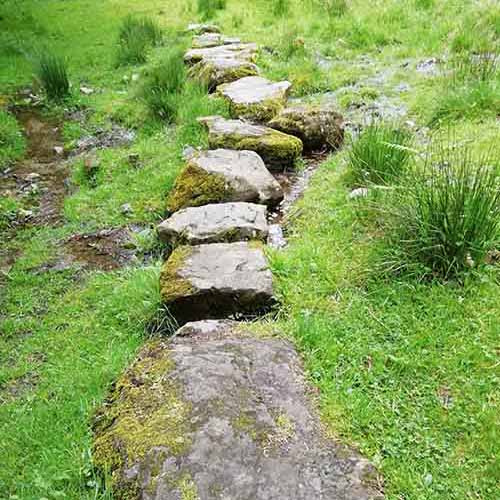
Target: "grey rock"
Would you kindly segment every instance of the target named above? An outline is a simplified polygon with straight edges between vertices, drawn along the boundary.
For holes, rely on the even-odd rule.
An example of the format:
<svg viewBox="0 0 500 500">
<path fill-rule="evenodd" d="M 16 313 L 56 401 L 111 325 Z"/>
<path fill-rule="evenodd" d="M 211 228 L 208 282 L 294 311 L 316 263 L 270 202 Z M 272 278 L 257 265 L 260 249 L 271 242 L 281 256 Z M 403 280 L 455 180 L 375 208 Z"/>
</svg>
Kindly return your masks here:
<svg viewBox="0 0 500 500">
<path fill-rule="evenodd" d="M 194 24 L 189 24 L 186 31 L 190 33 L 195 33 L 193 34 L 201 35 L 207 33 L 220 33 L 221 29 L 217 26 L 212 24 L 198 23 L 192 23 Z"/>
<path fill-rule="evenodd" d="M 111 464 L 110 474 L 117 497 L 131 491 L 144 500 L 180 500 L 188 493 L 201 500 L 375 500 L 384 496 L 372 485 L 378 474 L 372 465 L 355 451 L 327 438 L 311 401 L 312 395 L 304 379 L 301 361 L 290 342 L 277 338 L 255 338 L 240 325 L 223 322 L 196 322 L 185 326 L 172 340 L 151 341 L 145 345 L 135 362 L 118 381 L 112 395 L 96 418 L 94 456 L 99 467 Z M 125 431 L 136 423 L 153 438 L 151 445 L 139 442 L 142 453 L 135 453 L 134 435 Z M 100 458 L 108 442 L 113 453 L 108 464 Z"/>
<path fill-rule="evenodd" d="M 364 198 L 368 196 L 369 192 L 370 191 L 366 188 L 357 188 L 353 190 L 348 194 L 349 199 Z"/>
<path fill-rule="evenodd" d="M 64 148 L 60 146 L 54 146 L 53 148 L 54 152 L 58 155 L 62 155 L 64 152 Z"/>
<path fill-rule="evenodd" d="M 184 57 L 184 61 L 188 64 L 192 65 L 203 60 L 207 61 L 217 59 L 235 59 L 253 62 L 257 52 L 257 45 L 253 43 L 234 43 L 215 47 L 201 48 L 194 48 L 187 51 Z"/>
<path fill-rule="evenodd" d="M 120 210 L 122 214 L 126 215 L 130 215 L 134 212 L 130 203 L 126 203 L 122 205 L 121 204 Z"/>
<path fill-rule="evenodd" d="M 232 82 L 244 77 L 258 75 L 258 67 L 253 63 L 247 60 L 234 57 L 221 57 L 219 58 L 203 59 L 190 68 L 188 72 L 189 77 L 198 81 L 205 85 L 211 93 L 219 85 Z"/>
<path fill-rule="evenodd" d="M 344 138 L 344 125 L 342 116 L 330 105 L 318 105 L 298 104 L 283 109 L 268 125 L 273 128 L 298 137 L 302 140 L 305 149 L 309 150 L 336 149 L 342 145 Z"/>
<path fill-rule="evenodd" d="M 230 38 L 226 37 L 219 33 L 204 33 L 204 34 L 196 36 L 193 39 L 192 48 L 206 48 L 232 44 L 241 43 L 241 40 L 238 38 Z"/>
<path fill-rule="evenodd" d="M 238 118 L 245 118 L 263 122 L 267 122 L 271 119 L 284 107 L 291 84 L 289 81 L 276 82 L 272 82 L 260 76 L 248 76 L 227 84 L 220 85 L 217 89 L 217 94 L 226 99 L 229 103 L 232 116 Z"/>
<path fill-rule="evenodd" d="M 246 314 L 255 313 L 268 308 L 274 303 L 273 292 L 273 277 L 261 245 L 244 242 L 235 243 L 217 243 L 190 247 L 182 246 L 176 248 L 162 268 L 160 279 L 160 293 L 163 304 L 167 306 L 171 315 L 181 324 L 191 320 L 219 318 L 234 314 Z"/>
<path fill-rule="evenodd" d="M 211 203 L 234 202 L 255 202 L 272 206 L 279 204 L 283 197 L 283 193 L 279 184 L 269 172 L 259 155 L 251 151 L 240 151 L 224 149 L 213 150 L 196 152 L 190 157 L 186 166 L 177 179 L 175 185 L 168 198 L 167 206 L 171 213 L 183 208 L 206 205 Z"/>
<path fill-rule="evenodd" d="M 158 226 L 158 232 L 160 240 L 173 246 L 180 243 L 192 245 L 207 243 L 242 241 L 251 239 L 266 240 L 268 229 L 266 218 L 267 208 L 262 205 L 240 202 L 234 203 L 211 204 L 199 207 L 193 207 L 178 211 Z"/>
<path fill-rule="evenodd" d="M 200 123 L 204 124 L 209 132 L 209 144 L 211 148 L 225 148 L 239 150 L 250 150 L 258 153 L 270 169 L 282 170 L 293 165 L 301 156 L 303 148 L 302 141 L 298 138 L 262 125 L 255 125 L 243 120 L 229 120 L 216 115 L 199 119 Z"/>
</svg>

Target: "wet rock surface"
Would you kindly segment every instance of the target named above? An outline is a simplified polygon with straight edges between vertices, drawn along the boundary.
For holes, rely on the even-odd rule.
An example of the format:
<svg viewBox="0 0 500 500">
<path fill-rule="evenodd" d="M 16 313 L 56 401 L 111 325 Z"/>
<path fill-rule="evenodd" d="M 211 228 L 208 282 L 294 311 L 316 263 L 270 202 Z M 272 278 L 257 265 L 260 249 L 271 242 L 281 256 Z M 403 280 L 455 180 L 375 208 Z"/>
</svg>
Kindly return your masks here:
<svg viewBox="0 0 500 500">
<path fill-rule="evenodd" d="M 177 212 L 158 226 L 158 233 L 161 240 L 169 245 L 184 244 L 194 245 L 205 243 L 230 242 L 254 239 L 265 240 L 268 233 L 266 217 L 267 210 L 265 206 L 249 203 L 238 203 L 211 204 L 200 207 L 188 208 Z"/>
<path fill-rule="evenodd" d="M 272 206 L 278 204 L 283 197 L 280 186 L 268 171 L 259 155 L 251 151 L 240 151 L 221 149 L 196 152 L 190 158 L 185 168 L 178 177 L 175 185 L 168 199 L 167 208 L 172 212 L 191 206 L 200 206 L 213 203 L 236 201 L 256 202 Z"/>
<path fill-rule="evenodd" d="M 284 339 L 255 337 L 230 322 L 189 322 L 172 341 L 154 341 L 145 346 L 132 366 L 117 383 L 113 394 L 99 414 L 95 426 L 95 455 L 98 465 L 109 468 L 117 496 L 157 500 L 191 498 L 210 500 L 223 498 L 243 500 L 309 500 L 313 499 L 360 500 L 383 498 L 372 485 L 377 474 L 373 466 L 354 451 L 327 439 L 310 401 L 310 392 L 303 378 L 301 362 L 292 345 Z"/>
<path fill-rule="evenodd" d="M 264 161 L 268 168 L 275 170 L 282 170 L 287 167 L 292 167 L 302 154 L 303 146 L 301 140 L 295 137 L 262 125 L 255 125 L 247 121 L 234 119 L 230 120 L 217 116 L 199 119 L 207 127 L 209 134 L 209 144 L 211 148 L 224 148 L 238 150 L 248 150 L 256 152 Z"/>
<path fill-rule="evenodd" d="M 191 320 L 226 317 L 235 314 L 251 314 L 260 312 L 268 308 L 274 303 L 272 275 L 262 247 L 253 243 L 240 242 L 236 243 L 219 243 L 189 247 L 185 246 L 177 247 L 163 266 L 160 279 L 160 290 L 162 302 L 168 307 L 170 314 L 181 324 Z"/>
<path fill-rule="evenodd" d="M 288 93 L 292 83 L 287 81 L 277 82 L 273 82 L 262 77 L 256 76 L 248 76 L 231 83 L 220 85 L 217 89 L 217 94 L 226 99 L 229 103 L 231 113 L 234 118 L 244 118 L 262 122 L 266 122 L 273 118 L 285 105 Z"/>
<path fill-rule="evenodd" d="M 232 44 L 233 43 L 241 43 L 241 40 L 237 38 L 232 38 L 226 37 L 219 33 L 206 33 L 202 35 L 198 35 L 193 38 L 192 47 L 195 48 L 206 48 Z"/>
<path fill-rule="evenodd" d="M 267 124 L 271 127 L 283 132 L 300 138 L 304 146 L 304 149 L 309 151 L 325 149 L 333 150 L 337 149 L 342 145 L 344 138 L 344 130 L 343 117 L 331 106 L 323 105 L 316 105 L 299 104 L 289 106 L 284 109 L 272 120 Z"/>
</svg>

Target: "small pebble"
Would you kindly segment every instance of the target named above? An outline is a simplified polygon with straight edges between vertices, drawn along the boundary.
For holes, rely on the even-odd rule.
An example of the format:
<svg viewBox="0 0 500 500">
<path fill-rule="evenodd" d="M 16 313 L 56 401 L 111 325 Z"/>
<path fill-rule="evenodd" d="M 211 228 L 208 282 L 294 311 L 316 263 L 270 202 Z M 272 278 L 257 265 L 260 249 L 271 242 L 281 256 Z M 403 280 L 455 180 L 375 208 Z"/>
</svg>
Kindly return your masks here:
<svg viewBox="0 0 500 500">
<path fill-rule="evenodd" d="M 90 94 L 94 93 L 94 89 L 85 86 L 81 86 L 80 88 L 80 92 L 85 95 L 92 95 Z"/>
<path fill-rule="evenodd" d="M 121 212 L 125 215 L 129 215 L 133 213 L 133 211 L 132 207 L 130 203 L 124 203 L 120 208 Z"/>
<path fill-rule="evenodd" d="M 349 199 L 354 199 L 368 196 L 368 192 L 369 192 L 367 188 L 358 188 L 356 189 L 355 189 L 349 193 Z"/>
<path fill-rule="evenodd" d="M 54 149 L 54 152 L 58 155 L 62 155 L 64 151 L 64 148 L 60 146 L 54 146 L 53 151 Z"/>
</svg>

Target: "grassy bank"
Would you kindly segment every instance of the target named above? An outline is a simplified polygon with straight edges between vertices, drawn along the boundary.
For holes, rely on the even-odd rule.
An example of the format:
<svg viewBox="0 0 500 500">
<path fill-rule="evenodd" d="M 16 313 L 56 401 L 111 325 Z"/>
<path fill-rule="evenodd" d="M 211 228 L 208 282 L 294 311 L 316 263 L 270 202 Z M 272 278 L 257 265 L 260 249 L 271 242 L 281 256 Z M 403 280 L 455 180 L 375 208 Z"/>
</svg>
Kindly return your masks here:
<svg viewBox="0 0 500 500">
<path fill-rule="evenodd" d="M 6 104 L 19 89 L 33 84 L 33 59 L 43 47 L 65 58 L 72 88 L 69 100 L 41 109 L 62 119 L 67 149 L 81 137 L 118 125 L 135 130 L 133 144 L 98 151 L 98 173 L 89 181 L 83 160 L 76 159 L 71 166 L 72 193 L 65 199 L 63 223 L 57 226 L 15 227 L 9 223 L 24 203 L 6 195 L 0 205 L 0 229 L 3 248 L 18 259 L 0 278 L 0 498 L 111 498 L 92 469 L 89 425 L 92 414 L 112 382 L 134 356 L 158 307 L 157 277 L 159 262 L 107 273 L 50 268 L 65 238 L 72 234 L 133 223 L 152 227 L 163 215 L 165 198 L 182 164 L 184 145 L 205 145 L 205 134 L 196 124 L 196 116 L 226 111 L 223 106 L 183 82 L 175 92 L 178 108 L 173 120 L 154 112 L 144 95 L 144 87 L 172 49 L 189 42 L 177 32 L 200 17 L 196 2 L 111 0 L 107 1 L 5 1 L 0 8 L 0 137 L 6 137 L 0 160 L 17 158 L 25 149 Z M 274 322 L 293 338 L 304 355 L 310 379 L 320 388 L 323 419 L 334 434 L 356 445 L 380 467 L 389 499 L 489 499 L 497 496 L 498 468 L 498 342 L 500 304 L 497 267 L 491 266 L 469 274 L 465 282 L 379 274 L 376 262 L 385 249 L 382 229 L 361 217 L 358 202 L 349 199 L 347 152 L 332 156 L 315 174 L 311 187 L 292 214 L 288 230 L 290 245 L 285 251 L 271 253 L 281 307 Z M 475 155 L 494 145 L 499 135 L 498 70 L 484 77 L 468 73 L 451 80 L 447 72 L 455 56 L 479 53 L 500 37 L 500 9 L 491 2 L 440 0 L 360 0 L 254 1 L 231 0 L 213 15 L 226 33 L 264 45 L 258 63 L 267 77 L 291 79 L 296 97 L 332 91 L 348 116 L 357 109 L 368 115 L 381 98 L 391 99 L 415 125 L 419 142 L 452 126 L 456 142 L 468 141 Z M 124 64 L 119 59 L 119 28 L 127 14 L 149 15 L 163 31 L 164 42 L 147 50 L 144 63 Z M 65 110 L 88 110 L 85 120 L 69 119 Z M 138 155 L 141 168 L 130 168 L 129 155 Z M 81 84 L 95 90 L 90 96 L 79 92 Z M 132 213 L 122 213 L 122 204 L 131 204 Z"/>
</svg>

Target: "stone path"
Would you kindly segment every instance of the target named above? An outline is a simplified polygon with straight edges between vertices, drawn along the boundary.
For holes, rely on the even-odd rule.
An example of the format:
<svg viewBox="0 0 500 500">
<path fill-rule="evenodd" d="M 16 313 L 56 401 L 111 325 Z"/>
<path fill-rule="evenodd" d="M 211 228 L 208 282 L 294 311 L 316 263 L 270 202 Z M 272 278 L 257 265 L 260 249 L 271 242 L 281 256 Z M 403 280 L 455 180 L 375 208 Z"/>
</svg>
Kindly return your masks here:
<svg viewBox="0 0 500 500">
<path fill-rule="evenodd" d="M 159 235 L 171 252 L 162 269 L 160 280 L 161 300 L 171 316 L 181 327 L 170 341 L 150 341 L 116 385 L 114 391 L 96 418 L 94 450 L 95 464 L 109 471 L 116 498 L 228 500 L 259 500 L 366 499 L 383 498 L 375 486 L 377 474 L 373 467 L 353 450 L 339 445 L 325 436 L 303 376 L 299 357 L 290 343 L 282 339 L 256 337 L 243 322 L 228 321 L 258 315 L 271 309 L 275 303 L 272 275 L 263 244 L 270 231 L 267 212 L 283 200 L 283 190 L 272 173 L 294 168 L 303 151 L 337 149 L 343 141 L 343 118 L 330 107 L 295 105 L 287 103 L 290 82 L 275 83 L 260 77 L 254 59 L 258 46 L 225 37 L 216 26 L 192 25 L 188 28 L 194 34 L 193 47 L 184 56 L 193 78 L 206 78 L 210 89 L 229 101 L 232 118 L 206 117 L 199 120 L 208 128 L 210 150 L 191 152 L 167 201 L 170 217 L 158 226 Z"/>
</svg>

